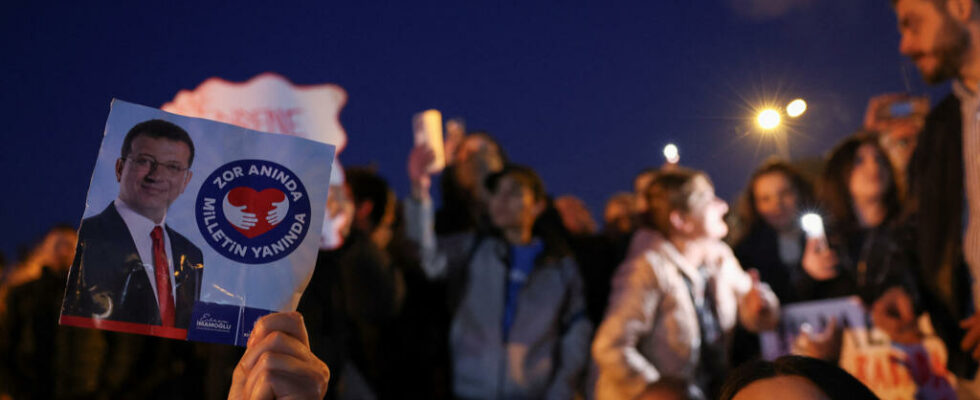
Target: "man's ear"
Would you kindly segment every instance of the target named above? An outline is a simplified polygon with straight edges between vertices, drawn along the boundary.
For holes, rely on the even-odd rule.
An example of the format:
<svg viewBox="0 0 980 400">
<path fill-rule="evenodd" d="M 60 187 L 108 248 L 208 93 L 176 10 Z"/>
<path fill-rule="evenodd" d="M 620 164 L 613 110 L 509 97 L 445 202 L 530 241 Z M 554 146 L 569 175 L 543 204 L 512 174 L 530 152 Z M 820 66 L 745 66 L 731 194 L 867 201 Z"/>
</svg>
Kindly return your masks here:
<svg viewBox="0 0 980 400">
<path fill-rule="evenodd" d="M 688 230 L 689 223 L 684 213 L 678 210 L 670 211 L 669 220 L 671 228 L 676 231 L 683 232 L 687 232 Z"/>
<path fill-rule="evenodd" d="M 115 171 L 117 182 L 121 182 L 121 176 L 125 161 L 127 161 L 123 158 L 118 158 L 116 161 L 115 167 Z"/>
<path fill-rule="evenodd" d="M 955 20 L 961 23 L 965 23 L 971 19 L 972 15 L 975 11 L 975 7 L 974 0 L 946 0 L 945 5 L 946 9 L 945 11 Z"/>
</svg>

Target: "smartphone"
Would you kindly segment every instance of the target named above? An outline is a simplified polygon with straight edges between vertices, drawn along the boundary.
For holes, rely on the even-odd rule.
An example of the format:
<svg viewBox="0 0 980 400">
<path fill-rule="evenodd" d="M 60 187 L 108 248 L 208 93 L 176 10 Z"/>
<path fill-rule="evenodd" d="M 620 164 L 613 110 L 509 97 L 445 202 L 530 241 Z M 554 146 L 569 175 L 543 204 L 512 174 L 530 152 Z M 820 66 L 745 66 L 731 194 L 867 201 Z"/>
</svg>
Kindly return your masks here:
<svg viewBox="0 0 980 400">
<path fill-rule="evenodd" d="M 445 166 L 445 159 L 442 126 L 442 115 L 438 110 L 430 109 L 418 113 L 413 116 L 413 121 L 414 141 L 415 145 L 426 144 L 433 149 L 435 157 L 433 161 L 429 166 L 428 171 L 432 173 L 440 172 Z"/>
<path fill-rule="evenodd" d="M 903 101 L 892 103 L 889 107 L 889 116 L 892 118 L 902 118 L 910 116 L 914 113 L 915 109 L 913 102 L 910 100 L 908 101 Z"/>
<path fill-rule="evenodd" d="M 920 96 L 905 96 L 881 105 L 878 110 L 877 117 L 881 120 L 900 119 L 914 117 L 921 117 L 928 113 L 929 109 L 928 98 Z"/>
</svg>

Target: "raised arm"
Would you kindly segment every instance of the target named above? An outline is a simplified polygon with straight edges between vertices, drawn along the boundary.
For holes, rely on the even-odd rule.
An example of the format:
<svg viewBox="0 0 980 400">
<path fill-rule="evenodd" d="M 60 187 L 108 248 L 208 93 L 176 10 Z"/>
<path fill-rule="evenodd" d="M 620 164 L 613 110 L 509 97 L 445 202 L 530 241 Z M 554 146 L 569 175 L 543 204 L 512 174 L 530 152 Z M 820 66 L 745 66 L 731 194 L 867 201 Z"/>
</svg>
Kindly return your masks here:
<svg viewBox="0 0 980 400">
<path fill-rule="evenodd" d="M 451 265 L 455 266 L 465 260 L 467 253 L 473 245 L 474 238 L 472 234 L 455 235 L 437 239 L 435 232 L 435 213 L 430 193 L 431 175 L 426 169 L 434 157 L 433 150 L 426 145 L 421 145 L 413 148 L 409 156 L 407 168 L 412 187 L 412 195 L 403 202 L 403 208 L 405 220 L 405 229 L 407 237 L 417 244 L 423 269 L 430 279 L 440 279 L 445 277 Z"/>
</svg>

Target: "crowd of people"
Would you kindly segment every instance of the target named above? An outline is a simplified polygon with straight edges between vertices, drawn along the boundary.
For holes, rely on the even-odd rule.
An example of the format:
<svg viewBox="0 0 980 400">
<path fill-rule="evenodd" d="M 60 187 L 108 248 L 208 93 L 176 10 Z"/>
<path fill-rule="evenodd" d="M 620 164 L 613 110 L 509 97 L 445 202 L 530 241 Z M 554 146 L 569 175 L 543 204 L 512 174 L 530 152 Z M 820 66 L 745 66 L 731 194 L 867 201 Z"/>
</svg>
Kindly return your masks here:
<svg viewBox="0 0 980 400">
<path fill-rule="evenodd" d="M 285 394 L 317 398 L 338 398 L 743 399 L 782 393 L 795 398 L 875 398 L 866 387 L 837 367 L 841 327 L 831 321 L 822 332 L 802 332 L 790 356 L 762 362 L 756 333 L 776 326 L 783 305 L 855 295 L 870 312 L 874 325 L 900 344 L 921 341 L 918 316 L 926 315 L 947 349 L 947 369 L 957 376 L 957 397 L 979 399 L 980 314 L 975 314 L 980 282 L 980 94 L 980 4 L 974 0 L 893 0 L 902 36 L 900 51 L 913 59 L 927 82 L 954 80 L 953 93 L 929 111 L 919 100 L 895 93 L 871 98 L 863 125 L 830 150 L 819 171 L 802 170 L 790 160 L 769 159 L 751 174 L 734 211 L 716 195 L 708 173 L 670 162 L 637 171 L 631 191 L 612 194 L 604 209 L 602 230 L 579 199 L 569 195 L 552 197 L 534 168 L 511 161 L 491 133 L 479 132 L 453 136 L 446 142 L 446 167 L 439 178 L 441 199 L 432 196 L 434 150 L 423 144 L 406 151 L 411 193 L 400 200 L 384 178 L 371 168 L 351 167 L 331 187 L 327 207 L 337 238 L 320 250 L 313 275 L 295 313 L 276 313 L 259 321 L 246 349 L 58 326 L 58 315 L 77 236 L 73 226 L 55 226 L 25 257 L 0 272 L 0 398 L 269 398 Z M 813 210 L 824 216 L 825 235 L 809 235 L 799 224 L 802 215 Z M 895 105 L 908 105 L 908 112 L 895 112 Z"/>
</svg>

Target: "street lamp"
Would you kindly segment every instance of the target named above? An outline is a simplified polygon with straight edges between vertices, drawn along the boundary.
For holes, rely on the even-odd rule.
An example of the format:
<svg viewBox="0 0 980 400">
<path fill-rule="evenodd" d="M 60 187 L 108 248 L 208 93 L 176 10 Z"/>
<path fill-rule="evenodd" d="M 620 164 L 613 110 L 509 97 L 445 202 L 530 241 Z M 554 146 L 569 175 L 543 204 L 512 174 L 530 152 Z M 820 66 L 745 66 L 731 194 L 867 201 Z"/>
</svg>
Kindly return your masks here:
<svg viewBox="0 0 980 400">
<path fill-rule="evenodd" d="M 757 116 L 756 121 L 760 128 L 764 130 L 771 130 L 779 126 L 781 122 L 781 116 L 779 112 L 774 109 L 769 108 L 761 111 Z"/>
<path fill-rule="evenodd" d="M 786 108 L 786 112 L 789 117 L 794 118 L 798 117 L 804 113 L 807 109 L 807 105 L 805 101 L 801 99 L 795 99 L 788 104 Z"/>
</svg>

